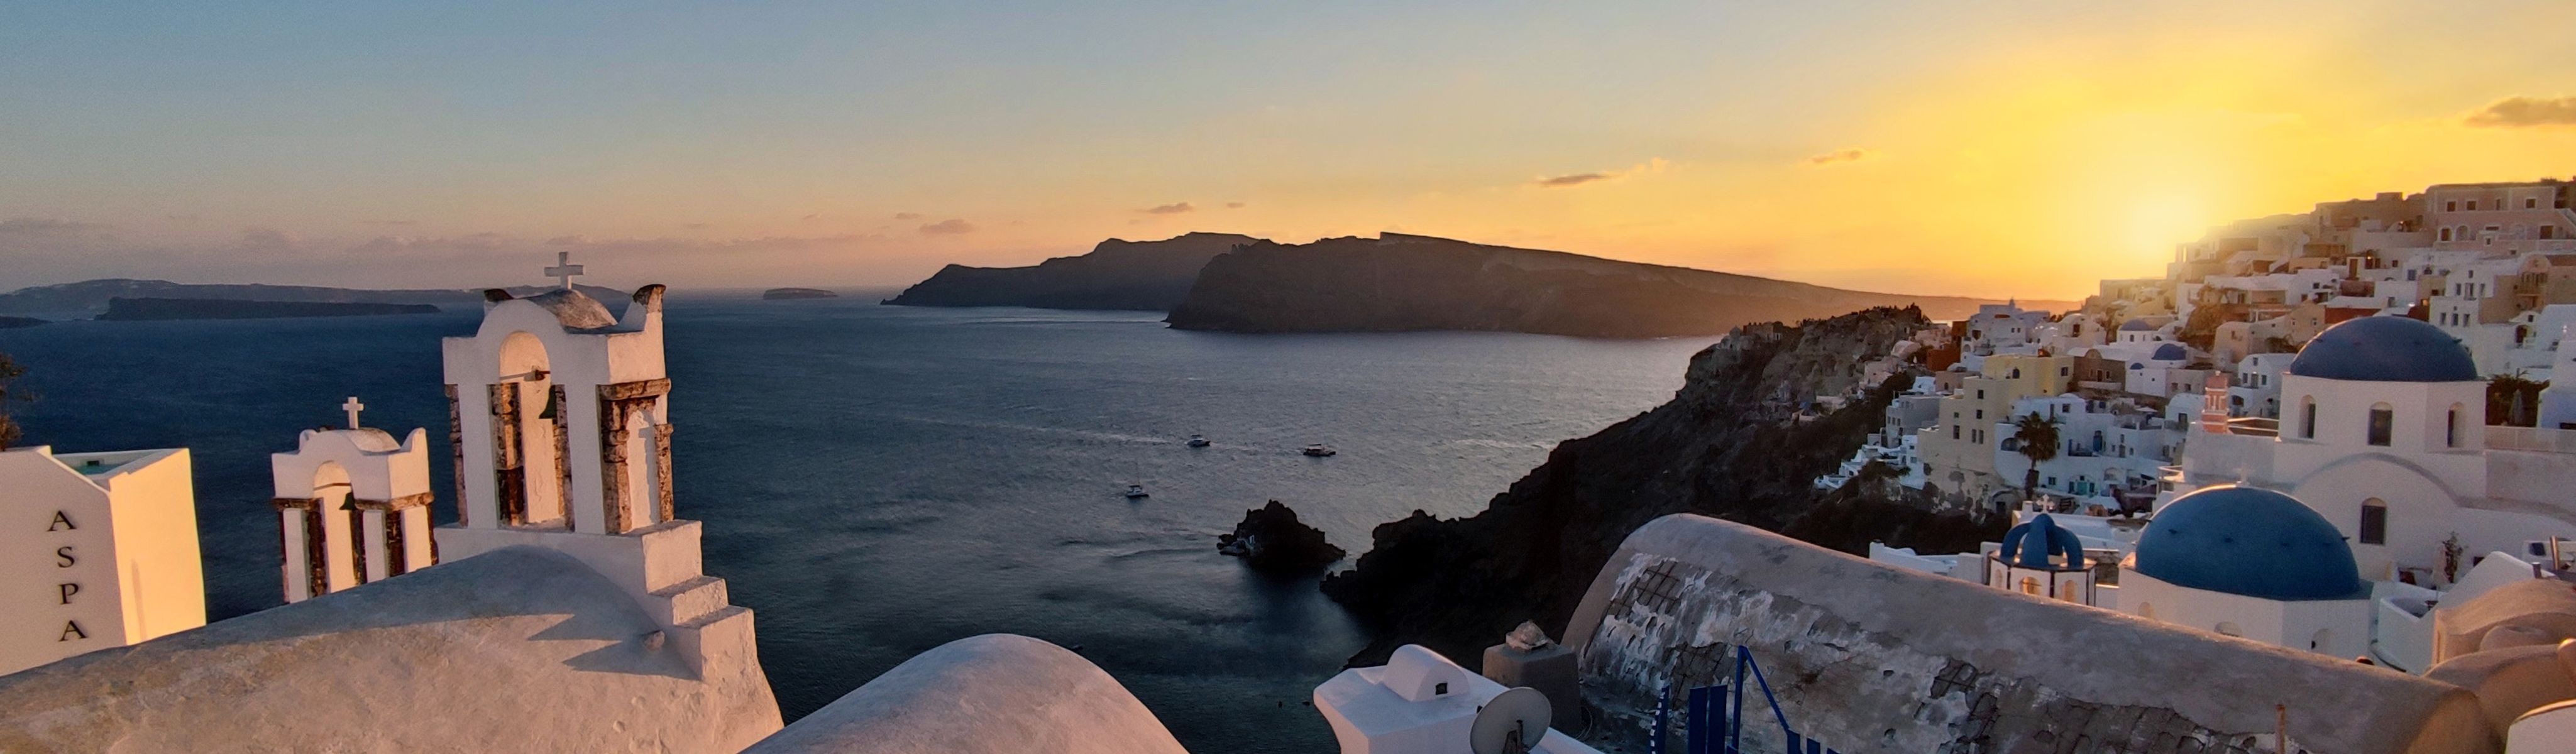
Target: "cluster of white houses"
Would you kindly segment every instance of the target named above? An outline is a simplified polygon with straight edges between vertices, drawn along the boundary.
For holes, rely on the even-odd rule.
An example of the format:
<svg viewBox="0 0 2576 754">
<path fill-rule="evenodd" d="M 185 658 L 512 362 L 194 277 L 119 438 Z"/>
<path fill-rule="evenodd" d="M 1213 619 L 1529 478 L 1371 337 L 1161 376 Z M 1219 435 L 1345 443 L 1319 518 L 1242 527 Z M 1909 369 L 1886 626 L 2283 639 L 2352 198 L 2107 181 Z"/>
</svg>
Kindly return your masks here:
<svg viewBox="0 0 2576 754">
<path fill-rule="evenodd" d="M 2576 183 L 2437 185 L 2420 194 L 2321 204 L 2314 212 L 2235 223 L 2180 249 L 2167 279 L 2107 281 L 2082 310 L 2055 317 L 2003 307 L 1925 335 L 1911 352 L 1946 358 L 1887 410 L 1887 429 L 1820 486 L 1846 485 L 1874 463 L 1892 470 L 1895 482 L 1976 510 L 2014 510 L 2017 526 L 1979 553 L 1931 555 L 1873 545 L 1872 559 L 2051 599 L 2087 604 L 2188 628 L 2381 665 L 2478 689 L 2520 663 L 2556 664 L 2545 650 L 2576 631 L 2576 384 L 2545 384 L 2576 352 L 2559 348 L 2576 316 Z M 2054 452 L 2026 452 L 2021 425 L 2034 415 L 2054 428 Z M 2522 700 L 2551 703 L 2565 696 L 2533 692 Z"/>
</svg>

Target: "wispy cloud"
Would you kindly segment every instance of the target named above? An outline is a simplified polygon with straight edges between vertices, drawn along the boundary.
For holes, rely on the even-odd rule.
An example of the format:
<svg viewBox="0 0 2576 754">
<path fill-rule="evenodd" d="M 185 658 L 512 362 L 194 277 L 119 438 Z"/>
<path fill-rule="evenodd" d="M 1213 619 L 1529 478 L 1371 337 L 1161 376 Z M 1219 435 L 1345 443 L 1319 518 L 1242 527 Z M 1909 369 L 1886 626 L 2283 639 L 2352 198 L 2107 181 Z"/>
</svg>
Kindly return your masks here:
<svg viewBox="0 0 2576 754">
<path fill-rule="evenodd" d="M 1142 209 L 1137 211 L 1144 214 L 1165 215 L 1189 213 L 1196 209 L 1193 205 L 1185 201 Z"/>
<path fill-rule="evenodd" d="M 1805 162 L 1812 166 L 1825 166 L 1856 162 L 1872 159 L 1878 155 L 1875 151 L 1861 148 L 1846 148 L 1808 157 Z"/>
<path fill-rule="evenodd" d="M 105 230 L 108 226 L 103 224 L 47 218 L 20 217 L 0 221 L 0 234 L 15 235 L 57 235 L 89 233 Z"/>
<path fill-rule="evenodd" d="M 2564 96 L 2553 98 L 2540 98 L 2517 96 L 2496 101 L 2464 118 L 2464 124 L 2476 127 L 2522 128 L 2527 127 L 2576 126 L 2576 96 Z"/>
<path fill-rule="evenodd" d="M 898 212 L 893 215 L 893 219 L 898 220 L 912 220 L 921 218 L 922 214 L 915 212 Z"/>
<path fill-rule="evenodd" d="M 711 223 L 702 222 L 682 223 L 683 229 L 704 229 L 710 227 Z"/>
<path fill-rule="evenodd" d="M 1538 178 L 1531 184 L 1543 188 L 1562 188 L 1615 180 L 1634 176 L 1661 172 L 1670 166 L 1669 162 L 1661 158 L 1654 158 L 1626 169 L 1580 173 Z"/>
<path fill-rule="evenodd" d="M 359 221 L 360 224 L 382 226 L 412 226 L 417 225 L 417 221 L 404 219 L 383 219 L 381 220 L 363 220 Z"/>
<path fill-rule="evenodd" d="M 1227 209 L 1239 209 L 1246 206 L 1246 202 L 1236 201 L 1224 203 Z"/>
<path fill-rule="evenodd" d="M 1560 187 L 1573 186 L 1610 179 L 1610 174 L 1598 172 L 1583 173 L 1543 178 L 1535 181 L 1536 185 L 1547 187 Z"/>
<path fill-rule="evenodd" d="M 956 235 L 970 233 L 976 230 L 975 226 L 962 219 L 953 218 L 919 226 L 919 232 L 926 235 Z"/>
</svg>

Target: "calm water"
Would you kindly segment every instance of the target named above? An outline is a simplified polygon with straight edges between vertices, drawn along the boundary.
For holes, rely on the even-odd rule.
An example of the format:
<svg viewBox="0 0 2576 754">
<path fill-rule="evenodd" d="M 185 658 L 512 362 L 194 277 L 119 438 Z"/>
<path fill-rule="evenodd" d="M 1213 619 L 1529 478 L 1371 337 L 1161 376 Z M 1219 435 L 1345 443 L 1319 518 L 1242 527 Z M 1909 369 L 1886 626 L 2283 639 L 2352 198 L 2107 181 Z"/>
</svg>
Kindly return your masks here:
<svg viewBox="0 0 2576 754">
<path fill-rule="evenodd" d="M 921 651 L 970 634 L 1012 631 L 1079 648 L 1131 689 L 1195 751 L 1329 752 L 1330 731 L 1304 700 L 1364 639 L 1313 581 L 1264 579 L 1214 552 L 1214 539 L 1265 499 L 1283 499 L 1353 554 L 1366 549 L 1368 528 L 1417 508 L 1445 516 L 1468 515 L 1538 462 L 1556 441 L 1586 434 L 1668 399 L 1701 340 L 1625 342 L 1498 334 L 1243 336 L 1169 331 L 1152 314 L 882 307 L 868 296 L 811 302 L 675 298 L 669 311 L 677 503 L 681 516 L 706 521 L 706 570 L 729 580 L 734 602 L 757 610 L 762 659 L 791 721 Z M 449 479 L 437 339 L 473 330 L 473 314 L 221 322 L 65 323 L 0 332 L 0 350 L 17 356 L 43 400 L 19 410 L 29 441 L 68 451 L 183 446 L 193 449 L 212 619 L 236 616 L 281 602 L 266 453 L 291 450 L 297 429 L 339 423 L 342 396 L 361 395 L 370 427 L 432 429 L 435 479 Z M 1342 455 L 1312 460 L 1295 452 L 1310 441 L 1334 444 Z M 453 517 L 449 485 L 439 483 L 439 519 Z M 1118 493 L 1139 480 L 1153 497 L 1131 502 Z M 1213 448 L 1185 448 L 1189 433 L 1208 434 Z"/>
</svg>

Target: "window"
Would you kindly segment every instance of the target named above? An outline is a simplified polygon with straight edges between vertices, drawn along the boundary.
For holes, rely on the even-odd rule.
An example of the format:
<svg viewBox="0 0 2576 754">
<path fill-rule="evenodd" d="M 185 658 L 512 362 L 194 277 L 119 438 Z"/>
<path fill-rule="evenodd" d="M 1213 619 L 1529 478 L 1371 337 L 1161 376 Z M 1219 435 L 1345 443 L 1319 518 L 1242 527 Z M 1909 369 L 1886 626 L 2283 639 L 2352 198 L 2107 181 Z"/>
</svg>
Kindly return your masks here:
<svg viewBox="0 0 2576 754">
<path fill-rule="evenodd" d="M 1954 424 L 1950 428 L 1950 435 L 1952 440 L 1957 440 L 1961 439 L 1961 426 Z"/>
<path fill-rule="evenodd" d="M 2455 448 L 2459 447 L 2459 438 L 2460 424 L 2463 411 L 2462 406 L 2456 404 L 2449 410 L 2446 421 L 2446 447 Z"/>
<path fill-rule="evenodd" d="M 2446 227 L 2439 230 L 2438 240 L 2447 242 L 2452 240 L 2452 233 L 2451 229 Z M 2409 273 L 2410 280 L 2412 277 L 2412 270 Z"/>
<path fill-rule="evenodd" d="M 2455 201 L 2445 203 L 2445 211 L 2458 211 L 2458 203 Z"/>
<path fill-rule="evenodd" d="M 1984 413 L 1982 409 L 1977 409 L 1975 412 L 1975 418 L 1982 420 L 1984 417 Z"/>
<path fill-rule="evenodd" d="M 1448 694 L 1449 684 L 1445 682 L 1435 684 L 1434 692 L 1435 696 Z"/>
<path fill-rule="evenodd" d="M 2313 398 L 2303 396 L 2301 400 L 2300 435 L 2301 439 L 2314 439 L 2317 413 Z"/>
<path fill-rule="evenodd" d="M 2393 409 L 2387 404 L 2382 403 L 2370 408 L 2368 416 L 2367 441 L 2368 445 L 2385 447 L 2392 445 L 2393 423 Z"/>
<path fill-rule="evenodd" d="M 2022 590 L 2025 594 L 2032 595 L 2036 595 L 2040 594 L 2039 582 L 2035 578 L 2025 577 L 2022 582 Z"/>
<path fill-rule="evenodd" d="M 2009 373 L 2008 379 L 2019 379 L 2021 376 L 2021 370 L 2014 368 Z"/>
<path fill-rule="evenodd" d="M 1976 398 L 1979 400 L 1983 400 L 1985 397 L 1985 391 L 1982 389 L 1978 389 L 1976 392 Z"/>
<path fill-rule="evenodd" d="M 2385 502 L 2377 498 L 2371 498 L 2364 502 L 2361 511 L 2358 539 L 2361 544 L 2376 545 L 2384 545 L 2386 541 L 2387 508 Z"/>
<path fill-rule="evenodd" d="M 2537 204 L 2536 199 L 2532 198 L 2525 198 L 2525 209 L 2537 209 Z"/>
</svg>

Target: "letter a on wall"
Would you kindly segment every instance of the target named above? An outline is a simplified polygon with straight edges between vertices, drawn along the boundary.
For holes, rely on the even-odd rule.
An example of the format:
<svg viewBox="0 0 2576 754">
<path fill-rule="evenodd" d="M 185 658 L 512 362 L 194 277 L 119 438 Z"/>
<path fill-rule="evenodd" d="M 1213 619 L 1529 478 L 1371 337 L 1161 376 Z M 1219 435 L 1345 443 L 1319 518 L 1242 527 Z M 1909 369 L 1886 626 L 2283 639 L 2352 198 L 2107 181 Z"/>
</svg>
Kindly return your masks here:
<svg viewBox="0 0 2576 754">
<path fill-rule="evenodd" d="M 66 626 L 57 642 L 68 641 L 75 639 L 84 639 L 88 638 L 85 632 L 78 626 L 76 621 L 67 621 Z"/>
<path fill-rule="evenodd" d="M 76 526 L 72 523 L 65 512 L 58 510 L 49 524 L 48 532 L 63 530 L 76 530 Z"/>
</svg>

